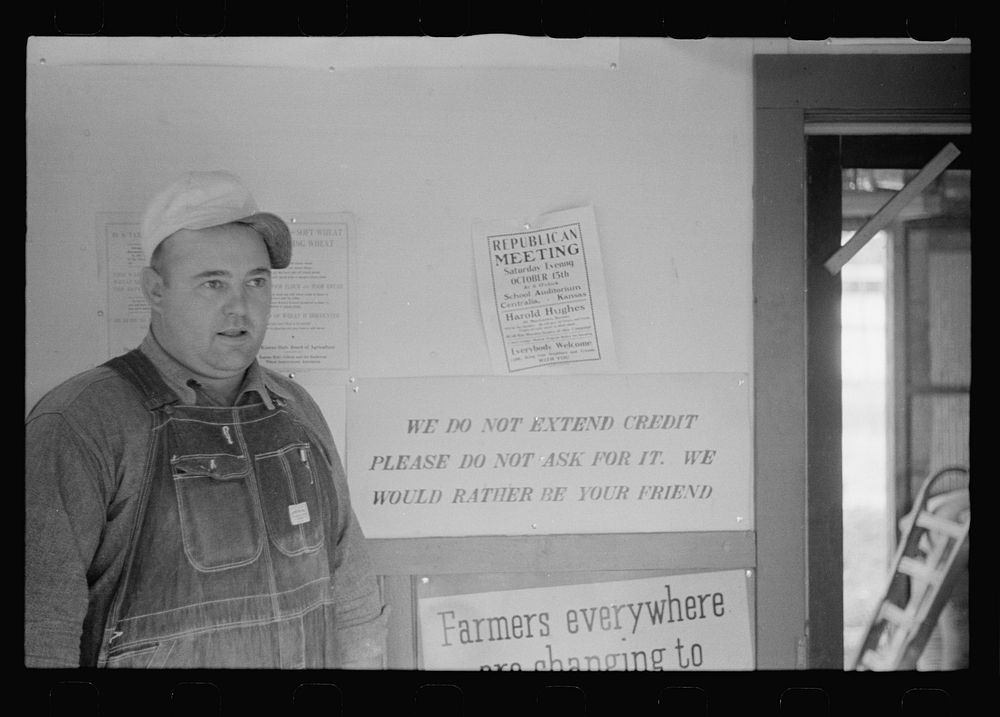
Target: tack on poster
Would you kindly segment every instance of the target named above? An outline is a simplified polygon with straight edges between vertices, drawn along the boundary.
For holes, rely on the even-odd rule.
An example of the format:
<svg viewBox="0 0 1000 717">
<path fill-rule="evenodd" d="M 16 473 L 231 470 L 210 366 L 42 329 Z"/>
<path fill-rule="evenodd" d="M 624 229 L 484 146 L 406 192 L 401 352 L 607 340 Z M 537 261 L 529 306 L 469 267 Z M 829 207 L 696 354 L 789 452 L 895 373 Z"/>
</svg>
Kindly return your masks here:
<svg viewBox="0 0 1000 717">
<path fill-rule="evenodd" d="M 274 272 L 271 315 L 265 340 L 258 355 L 262 363 L 278 371 L 349 368 L 349 302 L 353 233 L 353 217 L 348 213 L 285 216 L 291 232 L 293 244 L 292 263 L 285 269 Z M 140 244 L 140 215 L 127 213 L 103 213 L 98 215 L 97 226 L 99 265 L 105 276 L 108 356 L 118 355 L 138 346 L 148 329 L 149 311 L 141 290 L 138 274 L 146 262 Z"/>
<path fill-rule="evenodd" d="M 726 671 L 755 669 L 747 585 L 751 573 L 741 569 L 614 581 L 461 594 L 418 597 L 418 606 L 422 668 L 432 670 L 609 671 Z"/>
<path fill-rule="evenodd" d="M 475 222 L 472 231 L 479 298 L 493 370 L 501 374 L 525 372 L 566 373 L 615 371 L 616 358 L 607 303 L 606 286 L 593 209 L 589 206 L 546 214 L 527 224 L 505 221 Z"/>
</svg>

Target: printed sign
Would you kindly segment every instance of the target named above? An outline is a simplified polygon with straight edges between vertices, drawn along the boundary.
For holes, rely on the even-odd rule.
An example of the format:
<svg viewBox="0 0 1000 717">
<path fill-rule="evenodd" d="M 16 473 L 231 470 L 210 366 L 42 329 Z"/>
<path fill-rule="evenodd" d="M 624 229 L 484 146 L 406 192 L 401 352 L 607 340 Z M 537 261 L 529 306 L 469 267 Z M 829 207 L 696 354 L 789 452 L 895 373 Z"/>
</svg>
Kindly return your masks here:
<svg viewBox="0 0 1000 717">
<path fill-rule="evenodd" d="M 746 572 L 739 570 L 618 581 L 419 598 L 418 605 L 423 668 L 431 670 L 648 671 L 754 670 Z"/>
<path fill-rule="evenodd" d="M 132 214 L 100 214 L 97 225 L 100 259 L 99 268 L 103 268 L 106 281 L 106 320 L 109 357 L 119 355 L 137 347 L 145 336 L 149 326 L 149 307 L 142 293 L 139 271 L 147 264 L 140 243 L 140 216 Z"/>
<path fill-rule="evenodd" d="M 515 373 L 542 367 L 548 368 L 548 373 L 589 372 L 614 370 L 616 362 L 608 312 L 601 256 L 592 207 L 587 207 L 548 214 L 528 226 L 508 222 L 475 223 L 473 233 L 480 303 L 494 370 L 499 373 Z"/>
<path fill-rule="evenodd" d="M 668 375 L 629 375 L 401 378 L 357 380 L 348 395 L 346 457 L 353 504 L 366 535 L 373 538 L 437 536 L 752 530 L 749 407 L 745 376 L 741 374 L 672 374 Z"/>
<path fill-rule="evenodd" d="M 349 367 L 348 280 L 351 256 L 350 249 L 353 226 L 351 214 L 297 216 L 289 223 L 293 244 L 292 261 L 287 268 L 276 272 L 271 315 L 265 341 L 259 353 L 259 360 L 268 366 L 281 371 L 313 369 L 345 369 Z"/>
</svg>

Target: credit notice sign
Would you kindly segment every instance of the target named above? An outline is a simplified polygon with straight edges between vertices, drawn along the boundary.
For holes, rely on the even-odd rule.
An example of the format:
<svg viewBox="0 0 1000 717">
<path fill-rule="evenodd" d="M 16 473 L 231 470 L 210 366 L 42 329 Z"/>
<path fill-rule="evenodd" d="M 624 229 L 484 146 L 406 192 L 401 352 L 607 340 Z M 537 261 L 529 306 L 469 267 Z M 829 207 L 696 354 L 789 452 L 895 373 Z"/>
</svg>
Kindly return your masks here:
<svg viewBox="0 0 1000 717">
<path fill-rule="evenodd" d="M 743 569 L 629 580 L 432 597 L 418 600 L 423 668 L 435 670 L 680 671 L 715 670 L 749 670 L 754 668 L 746 573 Z"/>
<path fill-rule="evenodd" d="M 753 529 L 748 391 L 745 374 L 707 374 L 442 377 L 357 379 L 347 396 L 346 461 L 354 508 L 369 538 L 749 530 Z"/>
</svg>

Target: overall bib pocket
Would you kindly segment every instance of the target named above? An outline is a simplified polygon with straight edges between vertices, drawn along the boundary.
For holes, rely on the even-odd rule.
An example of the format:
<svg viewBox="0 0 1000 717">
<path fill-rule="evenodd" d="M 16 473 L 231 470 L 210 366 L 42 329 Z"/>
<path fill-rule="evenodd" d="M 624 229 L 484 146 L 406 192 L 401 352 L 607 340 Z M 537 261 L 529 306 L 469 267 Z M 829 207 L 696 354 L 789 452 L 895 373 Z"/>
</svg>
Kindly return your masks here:
<svg viewBox="0 0 1000 717">
<path fill-rule="evenodd" d="M 324 513 L 320 499 L 321 495 L 314 470 L 312 449 L 309 443 L 294 443 L 278 450 L 255 455 L 257 480 L 260 487 L 265 524 L 272 543 L 284 554 L 290 557 L 316 551 L 324 544 Z"/>
<path fill-rule="evenodd" d="M 246 565 L 256 560 L 263 547 L 252 494 L 253 488 L 248 462 L 245 457 L 226 454 L 203 454 L 175 457 L 170 460 L 177 499 L 180 525 L 185 554 L 192 565 L 200 571 L 215 571 Z"/>
</svg>

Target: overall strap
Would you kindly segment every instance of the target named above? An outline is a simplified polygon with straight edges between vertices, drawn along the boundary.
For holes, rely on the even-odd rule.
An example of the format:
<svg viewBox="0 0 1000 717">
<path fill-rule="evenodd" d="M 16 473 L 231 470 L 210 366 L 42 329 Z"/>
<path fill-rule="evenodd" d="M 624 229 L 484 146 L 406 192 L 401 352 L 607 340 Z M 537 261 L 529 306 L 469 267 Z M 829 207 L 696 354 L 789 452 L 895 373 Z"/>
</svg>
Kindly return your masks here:
<svg viewBox="0 0 1000 717">
<path fill-rule="evenodd" d="M 101 666 L 109 641 L 113 641 L 124 591 L 133 567 L 139 531 L 145 516 L 153 473 L 161 455 L 157 435 L 171 409 L 170 404 L 177 402 L 178 398 L 167 386 L 150 360 L 137 348 L 124 354 L 113 358 L 103 364 L 116 371 L 131 384 L 141 395 L 144 406 L 153 412 L 153 430 L 144 463 L 142 480 L 138 494 L 138 502 L 125 550 L 125 559 L 109 602 L 107 613 L 98 620 L 99 627 L 90 634 L 85 634 L 81 646 L 81 666 Z"/>
<path fill-rule="evenodd" d="M 169 404 L 176 403 L 179 399 L 167 386 L 150 359 L 138 349 L 134 349 L 124 354 L 113 358 L 103 364 L 115 370 L 132 384 L 139 391 L 143 398 L 143 405 L 150 410 L 155 410 Z"/>
</svg>

